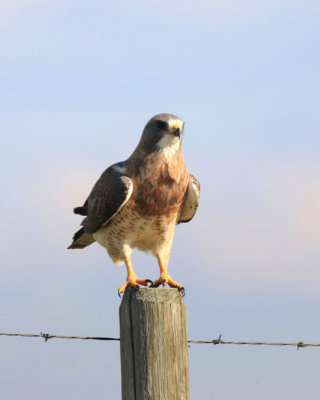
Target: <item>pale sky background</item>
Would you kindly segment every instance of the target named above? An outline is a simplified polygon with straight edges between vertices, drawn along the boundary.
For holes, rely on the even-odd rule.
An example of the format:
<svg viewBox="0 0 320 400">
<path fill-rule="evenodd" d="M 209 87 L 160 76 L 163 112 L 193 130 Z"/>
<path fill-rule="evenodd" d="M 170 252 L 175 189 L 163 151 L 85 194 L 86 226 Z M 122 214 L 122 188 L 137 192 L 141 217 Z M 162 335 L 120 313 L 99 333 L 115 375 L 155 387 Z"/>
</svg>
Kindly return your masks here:
<svg viewBox="0 0 320 400">
<path fill-rule="evenodd" d="M 201 181 L 202 193 L 200 208 L 194 220 L 177 228 L 169 270 L 174 278 L 185 285 L 190 339 L 204 339 L 249 340 L 320 342 L 319 293 L 320 271 L 320 122 L 320 2 L 315 0 L 273 0 L 266 2 L 250 0 L 146 1 L 0 0 L 0 64 L 1 200 L 0 331 L 119 337 L 117 288 L 125 281 L 125 267 L 114 266 L 103 248 L 95 245 L 81 251 L 65 250 L 82 218 L 72 214 L 72 208 L 82 204 L 94 183 L 106 167 L 129 156 L 138 142 L 142 129 L 149 118 L 160 112 L 175 113 L 187 121 L 183 149 L 188 167 Z M 88 342 L 0 337 L 0 398 L 4 400 L 103 399 L 120 399 L 120 377 L 119 344 L 114 342 Z M 191 399 L 196 400 L 319 399 L 320 349 L 191 345 L 190 350 Z M 157 262 L 152 256 L 134 252 L 133 260 L 138 276 L 154 279 L 158 277 Z"/>
</svg>

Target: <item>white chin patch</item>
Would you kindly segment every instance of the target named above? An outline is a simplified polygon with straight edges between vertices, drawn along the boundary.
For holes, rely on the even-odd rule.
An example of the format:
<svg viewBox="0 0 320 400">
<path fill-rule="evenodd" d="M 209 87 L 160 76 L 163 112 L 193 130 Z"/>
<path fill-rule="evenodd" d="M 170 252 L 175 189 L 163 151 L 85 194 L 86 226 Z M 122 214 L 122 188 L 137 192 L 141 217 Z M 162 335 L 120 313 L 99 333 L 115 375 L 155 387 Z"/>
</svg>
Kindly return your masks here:
<svg viewBox="0 0 320 400">
<path fill-rule="evenodd" d="M 180 138 L 171 134 L 165 133 L 164 135 L 157 144 L 158 150 L 163 151 L 166 156 L 168 156 L 172 155 L 178 151 L 180 147 Z"/>
</svg>

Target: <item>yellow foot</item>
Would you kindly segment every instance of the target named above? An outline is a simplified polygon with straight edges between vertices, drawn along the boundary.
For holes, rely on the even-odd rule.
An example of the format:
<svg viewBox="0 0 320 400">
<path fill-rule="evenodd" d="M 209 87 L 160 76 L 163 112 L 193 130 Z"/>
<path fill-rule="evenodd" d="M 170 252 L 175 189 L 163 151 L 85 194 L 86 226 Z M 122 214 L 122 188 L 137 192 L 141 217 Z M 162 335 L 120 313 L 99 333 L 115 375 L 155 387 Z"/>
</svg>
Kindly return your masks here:
<svg viewBox="0 0 320 400">
<path fill-rule="evenodd" d="M 180 284 L 174 281 L 168 273 L 162 273 L 160 276 L 160 278 L 153 282 L 153 284 L 149 287 L 158 287 L 161 285 L 165 286 L 167 284 L 172 288 L 177 288 L 181 293 L 184 297 L 185 293 L 185 291 L 184 287 Z"/>
<path fill-rule="evenodd" d="M 124 292 L 127 287 L 132 287 L 138 289 L 139 289 L 139 285 L 148 286 L 148 283 L 152 284 L 153 283 L 151 280 L 147 279 L 140 279 L 134 274 L 130 274 L 127 278 L 127 282 L 121 286 L 119 287 L 118 292 L 119 297 L 121 297 L 120 294 Z"/>
</svg>

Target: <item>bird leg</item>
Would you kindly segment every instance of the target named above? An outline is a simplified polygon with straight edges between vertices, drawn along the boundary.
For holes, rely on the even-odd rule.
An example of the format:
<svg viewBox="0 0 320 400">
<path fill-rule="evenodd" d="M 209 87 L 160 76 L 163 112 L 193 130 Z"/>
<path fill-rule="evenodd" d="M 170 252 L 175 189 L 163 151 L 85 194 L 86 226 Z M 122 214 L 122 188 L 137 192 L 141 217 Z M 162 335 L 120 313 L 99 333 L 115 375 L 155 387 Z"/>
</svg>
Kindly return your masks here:
<svg viewBox="0 0 320 400">
<path fill-rule="evenodd" d="M 157 287 L 161 285 L 161 283 L 164 287 L 167 283 L 171 288 L 178 288 L 179 292 L 181 292 L 184 296 L 185 291 L 184 287 L 180 284 L 172 280 L 172 279 L 168 272 L 164 262 L 163 261 L 161 257 L 162 256 L 157 255 L 157 257 L 160 269 L 160 278 L 153 282 L 153 284 L 149 287 Z"/>
<path fill-rule="evenodd" d="M 131 261 L 129 257 L 125 256 L 124 260 L 126 265 L 127 271 L 127 279 L 126 283 L 119 287 L 118 292 L 119 296 L 128 287 L 132 287 L 138 289 L 139 289 L 139 285 L 148 286 L 148 282 L 152 284 L 152 281 L 148 279 L 142 280 L 144 279 L 139 279 L 134 272 L 133 269 Z"/>
</svg>

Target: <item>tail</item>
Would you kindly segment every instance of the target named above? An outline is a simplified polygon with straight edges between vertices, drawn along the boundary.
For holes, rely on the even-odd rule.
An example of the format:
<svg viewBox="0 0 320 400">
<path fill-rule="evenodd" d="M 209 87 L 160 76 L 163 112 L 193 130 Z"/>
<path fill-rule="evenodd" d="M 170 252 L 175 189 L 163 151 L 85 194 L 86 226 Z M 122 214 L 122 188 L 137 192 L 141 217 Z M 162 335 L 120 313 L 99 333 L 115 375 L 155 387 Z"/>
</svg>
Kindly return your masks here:
<svg viewBox="0 0 320 400">
<path fill-rule="evenodd" d="M 89 233 L 86 233 L 84 228 L 82 228 L 74 234 L 72 244 L 67 248 L 70 249 L 80 249 L 90 245 L 95 242 L 95 239 L 93 238 L 93 234 Z"/>
</svg>

